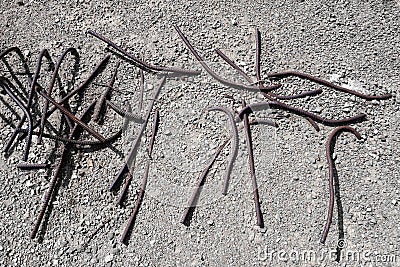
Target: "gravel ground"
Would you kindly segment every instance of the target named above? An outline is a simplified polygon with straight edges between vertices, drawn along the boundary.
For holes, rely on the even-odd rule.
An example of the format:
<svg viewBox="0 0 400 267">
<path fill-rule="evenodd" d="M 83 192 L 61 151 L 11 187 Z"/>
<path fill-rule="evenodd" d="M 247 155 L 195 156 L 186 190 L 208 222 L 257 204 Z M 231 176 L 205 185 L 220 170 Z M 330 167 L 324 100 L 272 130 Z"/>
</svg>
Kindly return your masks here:
<svg viewBox="0 0 400 267">
<path fill-rule="evenodd" d="M 16 167 L 23 155 L 24 142 L 20 142 L 9 157 L 0 156 L 0 181 L 0 266 L 330 266 L 400 266 L 400 212 L 400 146 L 400 101 L 396 96 L 400 83 L 400 2 L 387 0 L 352 1 L 348 0 L 332 1 L 297 0 L 233 2 L 201 1 L 74 1 L 16 1 L 2 0 L 0 4 L 1 50 L 17 45 L 27 57 L 30 68 L 34 70 L 40 49 L 47 48 L 55 61 L 67 47 L 76 47 L 80 54 L 80 67 L 75 84 L 81 83 L 96 65 L 109 51 L 104 43 L 85 33 L 88 28 L 105 35 L 133 53 L 154 64 L 201 69 L 171 26 L 176 23 L 213 68 L 230 79 L 239 79 L 213 52 L 218 47 L 254 77 L 254 27 L 258 27 L 262 35 L 262 76 L 275 71 L 294 69 L 315 75 L 367 94 L 393 93 L 394 98 L 384 101 L 367 101 L 326 88 L 321 96 L 287 102 L 330 118 L 341 118 L 363 113 L 367 114 L 368 120 L 354 126 L 362 135 L 361 141 L 349 134 L 343 134 L 337 141 L 335 153 L 343 212 L 344 240 L 340 233 L 336 202 L 332 226 L 325 244 L 319 242 L 326 218 L 328 201 L 328 168 L 325 156 L 325 142 L 333 127 L 322 126 L 318 133 L 303 118 L 281 111 L 257 112 L 256 117 L 271 118 L 279 123 L 279 128 L 256 126 L 252 128 L 256 170 L 265 228 L 256 227 L 252 189 L 248 171 L 245 137 L 240 133 L 239 155 L 234 168 L 227 197 L 221 195 L 222 181 L 230 149 L 228 145 L 211 170 L 189 228 L 179 223 L 186 202 L 204 166 L 216 149 L 230 135 L 230 126 L 224 114 L 203 111 L 208 107 L 218 105 L 240 110 L 243 95 L 251 103 L 261 101 L 261 95 L 222 86 L 203 72 L 200 76 L 185 78 L 168 78 L 156 103 L 161 115 L 159 131 L 156 139 L 147 190 L 128 245 L 122 245 L 119 241 L 138 194 L 146 160 L 146 148 L 151 131 L 150 120 L 138 154 L 133 180 L 124 209 L 116 206 L 118 196 L 109 192 L 108 187 L 123 162 L 123 154 L 140 126 L 132 123 L 115 145 L 115 151 L 108 148 L 96 151 L 88 149 L 72 151 L 69 163 L 63 173 L 63 180 L 39 239 L 31 240 L 29 237 L 51 178 L 51 171 L 20 171 Z M 143 110 L 138 109 L 138 69 L 126 61 L 122 61 L 115 87 L 121 91 L 112 93 L 112 102 L 131 105 L 134 111 L 144 115 L 153 91 L 159 85 L 160 77 L 145 73 L 145 101 Z M 54 142 L 45 139 L 44 145 L 33 145 L 29 158 L 31 162 L 57 163 L 60 150 L 54 148 Z M 0 105 L 0 146 L 4 147 L 17 121 L 17 115 L 8 110 L 3 101 Z M 286 78 L 278 92 L 286 94 L 322 88 L 318 85 L 295 78 Z M 82 99 L 73 100 L 70 107 L 78 114 L 93 100 L 100 96 L 104 87 L 91 85 Z M 124 119 L 112 112 L 108 112 L 104 125 L 89 124 L 104 135 L 119 130 Z M 98 85 L 108 83 L 119 57 L 113 55 L 109 65 L 95 81 Z M 65 63 L 60 74 L 67 80 L 71 75 L 72 63 Z M 43 69 L 41 83 L 47 84 L 51 73 Z M 340 260 L 336 261 L 338 241 L 344 242 Z M 91 235 L 103 223 L 102 228 L 89 240 Z M 1 75 L 9 75 L 1 64 Z M 56 123 L 61 115 L 54 115 L 52 119 Z M 19 76 L 26 86 L 25 76 Z"/>
</svg>

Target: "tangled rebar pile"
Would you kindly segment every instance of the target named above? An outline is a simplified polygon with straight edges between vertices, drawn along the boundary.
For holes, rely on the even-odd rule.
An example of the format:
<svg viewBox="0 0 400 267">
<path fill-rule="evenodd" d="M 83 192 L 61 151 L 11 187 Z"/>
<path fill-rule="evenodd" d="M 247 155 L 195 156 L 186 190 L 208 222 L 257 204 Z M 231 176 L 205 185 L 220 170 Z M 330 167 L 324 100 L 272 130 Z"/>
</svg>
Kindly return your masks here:
<svg viewBox="0 0 400 267">
<path fill-rule="evenodd" d="M 54 169 L 51 181 L 31 234 L 31 239 L 36 237 L 50 202 L 54 199 L 56 186 L 62 179 L 62 171 L 73 147 L 85 146 L 110 147 L 119 140 L 126 124 L 130 121 L 140 124 L 140 128 L 136 135 L 123 164 L 109 187 L 110 191 L 116 192 L 121 188 L 117 203 L 122 206 L 128 189 L 131 182 L 135 159 L 143 135 L 149 122 L 155 102 L 169 75 L 197 75 L 201 72 L 171 67 L 152 65 L 134 56 L 105 37 L 89 29 L 87 33 L 106 43 L 114 53 L 103 58 L 83 83 L 68 92 L 60 90 L 58 101 L 52 94 L 56 83 L 62 83 L 59 74 L 60 67 L 69 54 L 74 60 L 71 83 L 79 69 L 79 52 L 74 48 L 67 48 L 54 65 L 48 50 L 44 49 L 40 53 L 35 72 L 31 72 L 23 54 L 18 47 L 9 48 L 0 54 L 0 59 L 10 75 L 0 76 L 0 87 L 23 112 L 15 126 L 6 118 L 7 122 L 15 128 L 3 150 L 8 156 L 14 143 L 25 139 L 25 146 L 22 161 L 17 167 L 26 170 L 50 168 L 51 164 L 29 163 L 29 153 L 32 143 L 32 136 L 37 134 L 37 144 L 43 143 L 43 138 L 53 139 L 63 144 L 61 156 Z M 293 95 L 280 95 L 273 92 L 283 86 L 275 81 L 291 76 L 298 77 L 365 100 L 385 100 L 391 98 L 391 94 L 376 96 L 363 94 L 314 76 L 296 71 L 285 71 L 268 74 L 265 80 L 261 76 L 260 66 L 261 50 L 261 34 L 256 28 L 255 81 L 220 50 L 214 51 L 244 79 L 246 83 L 231 81 L 216 73 L 197 52 L 178 26 L 174 26 L 179 36 L 202 67 L 211 77 L 225 86 L 239 90 L 262 94 L 266 101 L 249 104 L 242 98 L 242 109 L 238 114 L 226 107 L 219 106 L 207 108 L 209 112 L 223 112 L 229 120 L 232 131 L 231 136 L 220 145 L 202 172 L 181 219 L 181 223 L 187 225 L 197 203 L 201 189 L 205 182 L 207 175 L 220 153 L 230 141 L 231 150 L 224 178 L 222 194 L 227 195 L 230 176 L 238 154 L 239 140 L 238 131 L 245 130 L 250 176 L 253 189 L 257 226 L 264 227 L 264 222 L 260 205 L 258 188 L 255 171 L 251 130 L 251 125 L 262 124 L 279 127 L 274 121 L 265 119 L 249 119 L 249 114 L 259 110 L 272 109 L 281 110 L 304 117 L 319 132 L 318 123 L 328 126 L 335 127 L 326 142 L 326 156 L 329 167 L 329 202 L 327 220 L 320 240 L 323 244 L 327 237 L 331 223 L 334 204 L 334 163 L 332 155 L 336 138 L 343 132 L 351 132 L 360 140 L 361 136 L 351 125 L 367 119 L 365 113 L 342 119 L 330 119 L 280 101 L 318 96 L 323 92 L 322 88 Z M 121 61 L 117 63 L 111 78 L 100 98 L 88 103 L 79 102 L 80 107 L 86 107 L 79 118 L 71 109 L 69 100 L 82 95 L 88 87 L 106 67 L 113 55 L 138 68 L 140 73 L 140 94 L 138 106 L 142 110 L 144 85 L 144 72 L 163 75 L 160 84 L 154 91 L 144 117 L 132 112 L 130 107 L 121 107 L 110 100 L 111 93 L 118 90 L 114 87 Z M 148 157 L 140 191 L 134 207 L 120 241 L 126 245 L 145 193 L 154 141 L 157 131 L 159 119 L 159 112 L 156 108 L 153 119 L 152 134 L 147 151 Z M 124 117 L 124 123 L 120 130 L 105 137 L 88 124 L 90 120 L 103 125 L 106 112 L 109 108 Z M 49 85 L 45 88 L 41 85 L 42 62 L 44 58 L 48 61 L 51 77 Z M 12 53 L 16 55 L 24 69 L 24 73 L 17 73 L 7 60 Z M 49 118 L 57 109 L 62 115 L 57 126 Z M 30 88 L 25 88 L 19 77 L 21 74 L 26 78 Z M 84 131 L 95 139 L 84 140 L 80 138 Z M 6 100 L 2 100 L 6 107 L 17 114 Z M 45 132 L 60 128 L 62 133 L 57 134 Z M 243 124 L 238 128 L 237 123 Z"/>
</svg>

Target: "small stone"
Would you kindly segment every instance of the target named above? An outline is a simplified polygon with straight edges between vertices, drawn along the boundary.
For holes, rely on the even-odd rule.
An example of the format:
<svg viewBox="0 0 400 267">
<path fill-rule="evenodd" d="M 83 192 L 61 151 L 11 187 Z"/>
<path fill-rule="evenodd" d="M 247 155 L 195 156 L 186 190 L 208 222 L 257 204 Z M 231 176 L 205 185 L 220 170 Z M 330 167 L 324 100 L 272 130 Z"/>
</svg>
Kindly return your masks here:
<svg viewBox="0 0 400 267">
<path fill-rule="evenodd" d="M 372 207 L 371 209 L 370 207 L 366 209 L 368 213 L 369 212 L 372 212 Z"/>
<path fill-rule="evenodd" d="M 307 209 L 307 213 L 311 214 L 312 212 L 311 208 L 309 207 L 307 207 L 306 211 Z"/>
<path fill-rule="evenodd" d="M 397 200 L 394 199 L 390 202 L 394 205 L 398 204 L 397 203 Z"/>
<path fill-rule="evenodd" d="M 33 184 L 32 182 L 28 180 L 25 184 L 28 188 L 30 188 L 34 186 L 34 182 Z"/>
<path fill-rule="evenodd" d="M 211 226 L 215 224 L 214 223 L 212 220 L 207 220 L 207 224 Z"/>
<path fill-rule="evenodd" d="M 109 254 L 111 255 L 107 255 L 104 260 L 105 260 L 105 263 L 108 263 L 112 261 L 113 259 L 113 254 Z"/>
<path fill-rule="evenodd" d="M 221 25 L 220 21 L 216 20 L 218 21 L 214 21 L 216 22 L 211 26 L 212 29 L 216 29 L 221 27 Z"/>
<path fill-rule="evenodd" d="M 331 74 L 330 79 L 329 78 L 330 82 L 338 82 L 341 76 L 342 75 L 336 74 Z"/>
<path fill-rule="evenodd" d="M 265 227 L 261 228 L 259 228 L 259 232 L 264 234 L 265 233 L 267 232 L 267 228 Z"/>
<path fill-rule="evenodd" d="M 154 240 L 152 240 L 149 242 L 151 246 L 155 246 L 154 245 L 156 241 Z"/>
<path fill-rule="evenodd" d="M 112 232 L 108 233 L 107 236 L 108 240 L 112 240 L 114 237 L 114 233 Z"/>
<path fill-rule="evenodd" d="M 233 26 L 237 26 L 238 24 L 236 19 L 232 19 L 231 22 Z"/>
<path fill-rule="evenodd" d="M 255 236 L 254 233 L 255 232 L 251 232 L 248 237 L 248 241 L 253 241 Z"/>
</svg>

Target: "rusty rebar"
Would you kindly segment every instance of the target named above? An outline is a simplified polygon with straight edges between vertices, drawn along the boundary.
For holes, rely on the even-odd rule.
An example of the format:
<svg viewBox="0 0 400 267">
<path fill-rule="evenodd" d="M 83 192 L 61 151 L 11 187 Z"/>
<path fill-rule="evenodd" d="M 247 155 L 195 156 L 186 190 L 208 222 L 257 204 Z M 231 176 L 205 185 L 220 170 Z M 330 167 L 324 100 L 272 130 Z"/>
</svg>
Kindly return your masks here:
<svg viewBox="0 0 400 267">
<path fill-rule="evenodd" d="M 97 102 L 96 105 L 94 109 L 93 120 L 97 122 L 100 120 L 101 112 L 104 106 L 104 103 L 107 98 L 108 98 L 116 80 L 117 75 L 119 67 L 120 67 L 120 61 L 118 61 L 110 81 L 105 90 Z"/>
<path fill-rule="evenodd" d="M 53 64 L 51 57 L 47 49 L 43 49 L 39 55 L 39 57 L 37 63 L 35 74 L 31 83 L 30 86 L 29 94 L 27 103 L 25 107 L 28 112 L 29 114 L 32 103 L 35 89 L 36 88 L 38 87 L 37 81 L 39 77 L 43 58 L 46 57 L 50 63 L 51 67 Z M 24 158 L 25 162 L 27 160 L 27 156 L 29 153 L 32 137 L 32 131 L 33 129 L 32 120 L 28 121 L 30 124 L 28 128 L 28 131 L 26 139 L 25 154 Z M 16 131 L 14 131 L 12 135 L 4 149 L 4 152 L 7 152 L 9 150 L 17 135 Z M 25 122 L 27 118 L 25 114 L 18 123 L 17 128 L 21 128 Z"/>
<path fill-rule="evenodd" d="M 285 71 L 274 73 L 267 74 L 269 78 L 281 78 L 291 76 L 295 76 L 300 78 L 309 80 L 316 83 L 332 88 L 339 91 L 354 95 L 363 99 L 368 100 L 384 100 L 389 99 L 393 96 L 390 94 L 386 94 L 379 96 L 366 95 L 356 91 L 340 86 L 320 78 L 313 76 L 309 74 L 303 73 L 297 71 L 287 70 L 289 71 Z"/>
<path fill-rule="evenodd" d="M 29 154 L 29 149 L 31 144 L 32 136 L 31 131 L 32 133 L 32 120 L 31 115 L 28 110 L 18 98 L 10 89 L 8 83 L 9 83 L 8 79 L 4 78 L 5 77 L 0 77 L 0 85 L 7 93 L 19 107 L 24 113 L 25 119 L 29 120 L 28 121 L 28 127 L 27 129 L 28 133 L 25 145 L 23 160 L 27 162 Z M 7 150 L 4 151 L 8 151 L 8 148 Z"/>
<path fill-rule="evenodd" d="M 52 98 L 46 95 L 42 90 L 38 89 L 37 91 L 40 95 L 46 99 L 63 113 L 80 126 L 90 134 L 101 142 L 103 143 L 107 142 L 105 138 L 90 127 L 79 119 L 65 108 L 59 103 L 57 102 Z"/>
<path fill-rule="evenodd" d="M 195 207 L 196 203 L 198 200 L 199 195 L 201 187 L 204 185 L 206 177 L 217 158 L 220 153 L 230 140 L 230 138 L 228 138 L 216 151 L 213 156 L 209 161 L 206 166 L 203 170 L 197 181 L 196 185 L 192 194 L 188 202 L 180 221 L 183 225 L 187 222 L 190 212 L 191 208 Z"/>
<path fill-rule="evenodd" d="M 251 180 L 252 182 L 253 192 L 257 221 L 257 225 L 262 228 L 264 227 L 264 223 L 259 200 L 259 195 L 257 182 L 255 174 L 254 160 L 251 134 L 249 122 L 247 114 L 243 114 L 243 123 L 245 132 L 248 154 Z M 242 101 L 242 107 L 246 107 L 246 103 L 244 99 Z"/>
<path fill-rule="evenodd" d="M 152 133 L 151 136 L 149 143 L 148 150 L 148 154 L 150 158 L 152 153 L 155 139 L 155 137 L 157 133 L 159 122 L 160 117 L 158 108 L 157 110 L 156 108 L 153 119 Z"/>
<path fill-rule="evenodd" d="M 24 87 L 17 77 L 15 76 L 13 71 L 12 69 L 7 62 L 5 58 L 5 56 L 14 52 L 17 54 L 21 61 L 24 69 L 28 76 L 28 79 L 31 78 L 34 73 L 31 73 L 26 59 L 21 51 L 18 47 L 10 47 L 5 50 L 1 53 L 0 54 L 0 59 L 2 59 L 12 77 L 20 88 L 24 88 Z M 27 101 L 27 100 L 23 94 L 18 91 L 15 93 L 20 96 L 23 101 Z"/>
<path fill-rule="evenodd" d="M 58 77 L 58 73 L 62 63 L 63 62 L 65 58 L 69 53 L 73 55 L 75 59 L 75 65 L 79 64 L 79 55 L 78 51 L 74 48 L 68 48 L 63 52 L 58 61 L 54 69 L 52 78 L 50 82 L 49 86 L 47 90 L 47 96 L 51 96 L 54 85 L 57 77 Z M 49 103 L 46 99 L 45 101 L 40 122 L 39 133 L 37 142 L 39 145 L 42 141 L 42 137 L 46 118 L 46 114 L 48 110 Z"/>
<path fill-rule="evenodd" d="M 308 117 L 312 119 L 317 122 L 330 126 L 337 126 L 354 123 L 362 121 L 366 119 L 366 114 L 361 114 L 348 118 L 337 120 L 324 118 L 320 116 L 302 109 L 293 107 L 278 101 L 269 101 L 267 102 L 261 102 L 248 105 L 242 109 L 239 113 L 239 117 L 242 118 L 246 114 L 252 113 L 254 111 L 268 109 L 268 108 L 285 110 L 303 117 Z"/>
<path fill-rule="evenodd" d="M 45 195 L 45 197 L 40 211 L 33 229 L 29 238 L 34 239 L 36 236 L 44 216 L 50 201 L 52 199 L 54 190 L 56 185 L 58 182 L 61 176 L 61 172 L 63 165 L 64 161 L 67 159 L 67 155 L 70 148 L 70 145 L 66 144 L 63 148 L 60 160 L 55 170 L 55 172 L 50 183 L 48 190 Z M 81 117 L 83 119 L 95 105 L 95 101 L 89 105 L 89 106 L 83 113 Z M 74 138 L 77 133 L 77 128 L 78 130 L 77 124 L 72 130 L 69 135 L 70 139 Z"/>
<path fill-rule="evenodd" d="M 144 73 L 142 69 L 140 69 L 139 72 L 140 79 L 139 80 L 140 88 L 140 92 L 138 108 L 138 112 L 141 112 L 143 103 L 144 87 Z"/>
<path fill-rule="evenodd" d="M 255 92 L 257 92 L 261 89 L 268 91 L 271 91 L 279 88 L 282 86 L 279 84 L 273 85 L 266 87 L 261 87 L 242 84 L 240 83 L 232 82 L 224 78 L 223 78 L 217 74 L 208 66 L 200 55 L 199 55 L 191 44 L 179 28 L 178 26 L 174 25 L 175 29 L 180 37 L 193 55 L 207 72 L 215 79 L 221 83 L 227 86 L 238 89 L 243 89 Z"/>
<path fill-rule="evenodd" d="M 141 204 L 143 200 L 147 183 L 149 170 L 150 164 L 150 160 L 148 159 L 146 163 L 145 170 L 141 186 L 136 202 L 133 212 L 132 212 L 127 224 L 121 237 L 121 243 L 126 244 L 127 246 L 127 241 L 128 235 L 136 219 L 136 217 L 139 211 Z"/>
<path fill-rule="evenodd" d="M 124 163 L 121 167 L 109 188 L 109 192 L 115 190 L 118 183 L 121 179 L 124 173 L 128 170 L 128 166 L 132 161 L 133 157 L 135 157 L 137 149 L 138 149 L 140 142 L 142 136 L 144 132 L 150 117 L 152 109 L 157 98 L 166 80 L 166 77 L 164 76 L 158 87 L 155 91 L 151 99 L 151 101 L 145 117 L 144 116 L 144 121 L 137 135 L 129 152 L 124 161 Z"/>
<path fill-rule="evenodd" d="M 140 115 L 129 112 L 124 110 L 112 102 L 108 100 L 106 100 L 106 104 L 117 113 L 122 116 L 133 120 L 138 123 L 143 123 L 144 121 L 142 117 Z"/>
<path fill-rule="evenodd" d="M 231 125 L 231 129 L 232 133 L 231 134 L 232 138 L 231 145 L 231 149 L 230 156 L 226 172 L 225 171 L 224 180 L 222 194 L 225 195 L 227 194 L 229 182 L 230 175 L 231 175 L 234 163 L 238 154 L 239 144 L 239 139 L 238 130 L 236 124 L 235 119 L 231 111 L 228 109 L 224 107 L 212 107 L 207 109 L 209 110 L 207 111 L 219 111 L 223 112 L 227 115 Z"/>
<path fill-rule="evenodd" d="M 88 30 L 87 33 L 88 33 L 111 46 L 112 47 L 134 62 L 138 67 L 146 70 L 149 71 L 149 70 L 157 72 L 171 72 L 181 74 L 193 75 L 197 75 L 201 73 L 197 71 L 186 70 L 178 68 L 173 67 L 157 66 L 149 64 L 129 53 L 125 50 L 119 46 L 117 45 L 107 38 L 91 30 Z"/>
<path fill-rule="evenodd" d="M 49 168 L 51 165 L 47 163 L 42 164 L 28 163 L 20 163 L 15 166 L 19 169 L 24 170 L 31 170 L 42 169 Z"/>
<path fill-rule="evenodd" d="M 259 86 L 262 87 L 262 84 L 260 70 L 261 49 L 261 34 L 257 27 L 256 29 L 255 27 L 255 38 L 256 42 L 255 59 L 255 72 L 257 81 Z"/>
<path fill-rule="evenodd" d="M 326 156 L 329 166 L 329 201 L 328 214 L 324 230 L 321 237 L 320 242 L 325 243 L 329 230 L 330 226 L 332 222 L 332 218 L 334 205 L 334 165 L 332 155 L 334 147 L 334 143 L 339 134 L 343 132 L 349 132 L 355 135 L 357 139 L 361 140 L 361 135 L 353 128 L 349 126 L 342 126 L 334 129 L 328 138 L 326 145 Z"/>
<path fill-rule="evenodd" d="M 247 82 L 249 82 L 249 84 L 253 84 L 253 80 L 236 64 L 230 59 L 219 49 L 215 49 L 215 51 L 221 58 L 238 72 L 242 77 L 246 79 Z"/>
</svg>

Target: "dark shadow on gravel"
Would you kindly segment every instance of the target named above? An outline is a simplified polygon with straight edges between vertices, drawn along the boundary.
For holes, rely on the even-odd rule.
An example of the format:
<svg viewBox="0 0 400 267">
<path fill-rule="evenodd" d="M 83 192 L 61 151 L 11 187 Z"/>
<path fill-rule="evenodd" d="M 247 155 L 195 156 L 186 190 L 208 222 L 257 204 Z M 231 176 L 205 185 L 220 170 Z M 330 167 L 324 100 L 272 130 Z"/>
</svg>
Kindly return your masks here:
<svg viewBox="0 0 400 267">
<path fill-rule="evenodd" d="M 335 163 L 333 160 L 333 172 L 335 187 L 335 197 L 337 206 L 338 222 L 338 229 L 339 233 L 338 240 L 338 244 L 336 248 L 336 262 L 340 262 L 341 257 L 341 253 L 344 247 L 345 246 L 339 246 L 339 242 L 344 242 L 340 244 L 345 244 L 344 239 L 344 235 L 343 214 L 343 207 L 340 194 L 340 186 L 338 176 L 338 174 Z"/>
<path fill-rule="evenodd" d="M 13 80 L 17 83 L 18 87 L 21 91 L 17 90 L 16 89 L 13 84 L 11 89 L 20 97 L 20 99 L 24 100 L 25 103 L 26 101 L 28 96 L 28 92 L 25 87 L 21 82 L 17 76 L 15 72 L 7 61 L 8 60 L 3 59 L 2 61 L 4 65 L 5 65 Z M 31 76 L 34 74 L 32 73 L 31 73 L 26 74 Z M 23 59 L 19 59 L 22 61 L 23 61 Z M 22 94 L 21 92 L 22 90 Z"/>
<path fill-rule="evenodd" d="M 46 233 L 47 228 L 49 219 L 53 209 L 53 205 L 52 204 L 58 192 L 58 190 L 61 184 L 62 179 L 59 179 L 56 185 L 55 186 L 53 194 L 44 217 L 40 228 L 38 234 L 38 242 L 41 243 L 43 242 L 45 233 Z M 56 147 L 55 145 L 50 154 L 49 159 L 55 166 L 57 159 L 58 158 L 56 154 L 57 150 L 57 145 Z M 51 179 L 53 169 L 49 168 L 46 173 L 46 177 L 50 177 L 49 180 Z"/>
<path fill-rule="evenodd" d="M 200 195 L 203 187 L 206 180 L 205 178 L 200 185 L 199 189 L 198 190 L 196 195 L 195 195 L 193 203 L 191 207 L 190 206 L 186 217 L 184 221 L 182 221 L 182 225 L 183 224 L 188 227 L 190 226 L 192 218 L 193 218 L 194 212 L 196 207 L 199 200 Z"/>
</svg>

